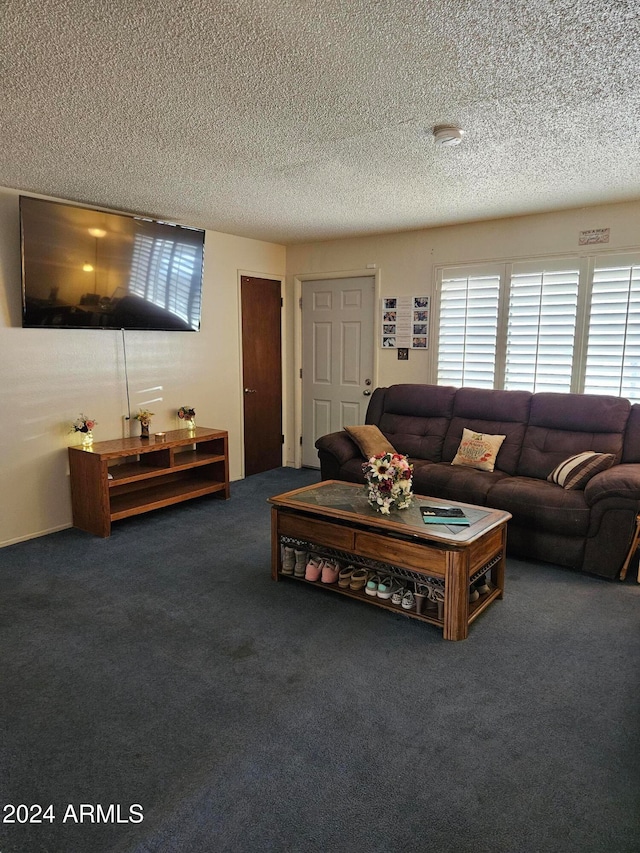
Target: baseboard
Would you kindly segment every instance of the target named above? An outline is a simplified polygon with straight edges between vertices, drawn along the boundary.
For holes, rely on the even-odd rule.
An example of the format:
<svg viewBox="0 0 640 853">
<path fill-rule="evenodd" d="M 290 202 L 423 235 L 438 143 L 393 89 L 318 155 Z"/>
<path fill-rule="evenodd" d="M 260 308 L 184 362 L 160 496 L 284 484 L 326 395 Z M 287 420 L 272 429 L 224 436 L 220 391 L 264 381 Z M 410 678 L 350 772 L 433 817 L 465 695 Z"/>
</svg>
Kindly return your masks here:
<svg viewBox="0 0 640 853">
<path fill-rule="evenodd" d="M 67 523 L 38 532 L 0 542 L 0 548 L 7 547 L 11 545 L 48 535 L 62 530 L 71 528 L 74 525 Z"/>
</svg>

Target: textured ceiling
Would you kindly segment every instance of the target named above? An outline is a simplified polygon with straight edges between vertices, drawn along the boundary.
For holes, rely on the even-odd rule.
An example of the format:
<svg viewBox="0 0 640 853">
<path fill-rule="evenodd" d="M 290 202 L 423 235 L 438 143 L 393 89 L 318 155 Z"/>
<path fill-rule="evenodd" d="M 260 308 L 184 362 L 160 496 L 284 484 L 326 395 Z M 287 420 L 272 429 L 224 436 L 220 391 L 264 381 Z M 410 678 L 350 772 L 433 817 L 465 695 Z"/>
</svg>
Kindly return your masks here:
<svg viewBox="0 0 640 853">
<path fill-rule="evenodd" d="M 615 0 L 307 0 L 0 0 L 0 185 L 283 243 L 424 227 L 640 198 L 640 84 L 640 7 L 637 1 Z M 458 148 L 436 148 L 430 135 L 434 124 L 458 123 L 467 133 Z"/>
</svg>

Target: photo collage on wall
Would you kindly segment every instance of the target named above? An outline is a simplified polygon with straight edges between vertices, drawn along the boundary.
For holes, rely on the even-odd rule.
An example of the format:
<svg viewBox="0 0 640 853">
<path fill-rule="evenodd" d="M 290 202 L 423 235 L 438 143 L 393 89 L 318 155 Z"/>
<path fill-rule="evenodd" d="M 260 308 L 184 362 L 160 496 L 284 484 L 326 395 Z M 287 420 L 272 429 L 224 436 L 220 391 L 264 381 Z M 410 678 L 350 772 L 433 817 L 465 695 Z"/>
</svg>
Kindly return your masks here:
<svg viewBox="0 0 640 853">
<path fill-rule="evenodd" d="M 408 296 L 406 297 L 384 297 L 381 301 L 382 310 L 381 325 L 381 348 L 402 348 L 427 349 L 429 337 L 429 314 L 430 296 Z"/>
</svg>

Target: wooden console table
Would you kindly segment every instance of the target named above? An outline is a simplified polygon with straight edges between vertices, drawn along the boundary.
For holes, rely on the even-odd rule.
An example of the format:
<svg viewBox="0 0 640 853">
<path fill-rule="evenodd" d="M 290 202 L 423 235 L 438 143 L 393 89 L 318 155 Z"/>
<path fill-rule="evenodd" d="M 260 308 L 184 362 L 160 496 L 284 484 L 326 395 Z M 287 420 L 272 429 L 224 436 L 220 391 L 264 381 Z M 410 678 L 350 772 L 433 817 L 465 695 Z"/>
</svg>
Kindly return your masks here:
<svg viewBox="0 0 640 853">
<path fill-rule="evenodd" d="M 198 427 L 193 430 L 183 429 L 166 432 L 163 440 L 137 437 L 98 442 L 89 447 L 76 446 L 68 447 L 73 518 L 74 526 L 101 537 L 110 536 L 112 522 L 200 496 L 216 493 L 226 500 L 229 496 L 228 432 L 220 430 Z"/>
</svg>

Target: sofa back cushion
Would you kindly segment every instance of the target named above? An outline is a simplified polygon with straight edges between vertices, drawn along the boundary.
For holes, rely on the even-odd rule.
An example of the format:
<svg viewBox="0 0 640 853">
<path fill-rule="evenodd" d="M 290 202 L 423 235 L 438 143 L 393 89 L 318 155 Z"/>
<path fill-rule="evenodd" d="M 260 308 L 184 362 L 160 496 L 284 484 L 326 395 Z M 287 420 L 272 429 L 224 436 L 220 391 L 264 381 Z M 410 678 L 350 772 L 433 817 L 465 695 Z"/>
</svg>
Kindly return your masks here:
<svg viewBox="0 0 640 853">
<path fill-rule="evenodd" d="M 510 474 L 515 475 L 527 424 L 532 393 L 524 391 L 511 391 L 469 388 L 459 388 L 456 394 L 453 410 L 453 416 L 448 428 L 443 450 L 443 461 L 451 462 L 456 455 L 465 428 L 481 433 L 506 436 L 497 456 L 495 469 Z"/>
<path fill-rule="evenodd" d="M 435 462 L 441 461 L 444 440 L 452 415 L 456 389 L 448 386 L 403 384 L 387 387 L 384 397 L 383 409 L 380 415 L 378 426 L 398 452 L 417 459 L 423 459 Z"/>
<path fill-rule="evenodd" d="M 630 414 L 631 405 L 627 399 L 611 396 L 553 393 L 535 393 L 532 398 L 529 421 L 525 434 L 517 471 L 518 475 L 545 479 L 554 468 L 570 456 L 589 450 L 614 454 L 617 462 L 621 460 L 625 428 Z"/>
</svg>

